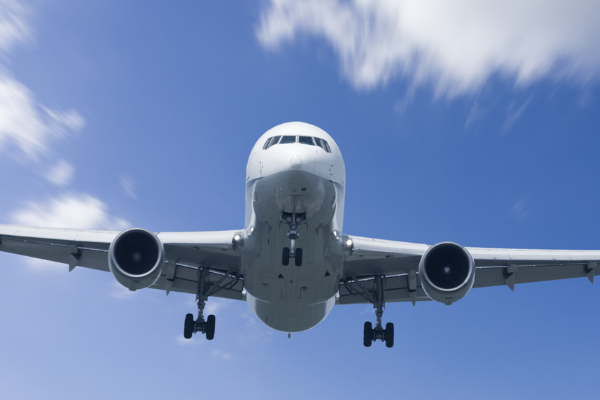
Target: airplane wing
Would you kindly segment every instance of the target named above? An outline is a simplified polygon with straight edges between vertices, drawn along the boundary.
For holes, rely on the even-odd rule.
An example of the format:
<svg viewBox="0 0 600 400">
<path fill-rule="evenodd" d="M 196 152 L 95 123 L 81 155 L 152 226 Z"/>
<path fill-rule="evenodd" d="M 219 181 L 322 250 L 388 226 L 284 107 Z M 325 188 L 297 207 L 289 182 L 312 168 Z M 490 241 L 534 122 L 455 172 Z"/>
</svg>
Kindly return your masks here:
<svg viewBox="0 0 600 400">
<path fill-rule="evenodd" d="M 213 232 L 161 232 L 157 234 L 164 246 L 165 254 L 165 264 L 161 275 L 152 288 L 165 290 L 167 294 L 172 291 L 196 294 L 198 285 L 198 272 L 201 267 L 209 271 L 209 296 L 242 300 L 243 278 L 240 274 L 240 252 L 232 246 L 232 237 L 240 231 L 215 231 Z M 121 231 L 84 230 L 74 229 L 29 227 L 0 224 L 0 251 L 68 264 L 71 271 L 76 267 L 83 267 L 109 272 L 108 261 L 108 250 L 111 242 Z"/>
<path fill-rule="evenodd" d="M 423 244 L 382 240 L 351 236 L 347 236 L 345 240 L 352 240 L 352 251 L 346 255 L 344 263 L 344 278 L 340 283 L 339 304 L 373 303 L 373 294 L 375 290 L 375 276 L 385 276 L 385 302 L 426 301 L 430 300 L 423 290 L 418 272 L 420 259 L 430 246 Z M 474 288 L 506 285 L 513 291 L 516 284 L 583 277 L 587 277 L 593 284 L 594 275 L 600 275 L 600 268 L 596 266 L 600 261 L 600 251 L 576 250 L 541 250 L 521 249 L 475 248 L 466 247 L 474 259 L 476 270 Z"/>
</svg>

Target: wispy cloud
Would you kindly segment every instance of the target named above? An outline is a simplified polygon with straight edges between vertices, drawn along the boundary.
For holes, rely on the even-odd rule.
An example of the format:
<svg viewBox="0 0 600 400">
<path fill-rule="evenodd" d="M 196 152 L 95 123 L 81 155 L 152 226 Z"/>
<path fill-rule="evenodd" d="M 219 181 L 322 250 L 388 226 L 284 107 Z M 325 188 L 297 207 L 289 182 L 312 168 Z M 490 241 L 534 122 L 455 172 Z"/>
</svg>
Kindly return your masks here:
<svg viewBox="0 0 600 400">
<path fill-rule="evenodd" d="M 0 64 L 0 150 L 11 150 L 10 154 L 20 158 L 24 155 L 26 159 L 37 159 L 40 155 L 48 152 L 50 143 L 54 140 L 65 137 L 68 133 L 80 131 L 86 123 L 84 119 L 76 110 L 53 110 L 40 103 L 29 89 L 15 78 L 5 65 Z M 7 60 L 11 50 L 17 43 L 26 43 L 34 37 L 28 21 L 30 10 L 17 1 L 11 0 L 0 0 L 0 59 Z M 12 152 L 13 147 L 20 151 L 16 153 Z"/>
<path fill-rule="evenodd" d="M 55 185 L 59 187 L 63 187 L 68 185 L 71 181 L 74 175 L 75 170 L 73 166 L 69 163 L 64 160 L 59 160 L 55 165 L 48 170 L 44 176 L 48 181 Z"/>
<path fill-rule="evenodd" d="M 138 198 L 135 192 L 135 183 L 131 177 L 124 175 L 120 177 L 120 184 L 125 193 L 130 197 L 134 199 Z"/>
<path fill-rule="evenodd" d="M 481 105 L 480 105 L 478 100 L 475 100 L 470 110 L 466 121 L 464 127 L 467 128 L 471 127 L 475 123 L 483 118 L 485 114 L 485 112 Z"/>
<path fill-rule="evenodd" d="M 41 154 L 47 153 L 49 149 L 49 144 L 52 140 L 65 137 L 69 132 L 75 132 L 81 129 L 85 123 L 84 118 L 75 111 L 61 112 L 52 111 L 38 103 L 33 93 L 22 84 L 13 78 L 9 72 L 0 68 L 0 150 L 12 149 L 13 146 L 29 159 L 35 159 Z"/>
<path fill-rule="evenodd" d="M 512 214 L 518 219 L 524 219 L 529 214 L 529 210 L 527 205 L 528 203 L 526 199 L 523 198 L 519 198 L 521 199 L 516 200 L 512 208 Z"/>
<path fill-rule="evenodd" d="M 99 229 L 122 230 L 128 228 L 129 224 L 125 219 L 112 217 L 108 213 L 108 207 L 98 199 L 88 195 L 69 193 L 61 196 L 40 201 L 29 201 L 21 208 L 10 213 L 10 222 L 14 224 L 28 226 L 76 228 L 85 229 Z M 62 264 L 34 258 L 26 258 L 25 263 L 31 267 L 36 272 L 68 271 L 66 267 Z M 126 298 L 131 294 L 124 293 L 116 288 L 111 293 L 111 297 Z M 128 292 L 126 288 L 121 287 L 124 291 Z"/>
<path fill-rule="evenodd" d="M 213 357 L 220 358 L 224 360 L 230 360 L 233 358 L 231 354 L 227 353 L 217 350 L 213 350 L 212 355 Z"/>
<path fill-rule="evenodd" d="M 52 198 L 48 198 L 42 201 L 31 201 L 26 203 L 24 207 L 13 212 L 10 215 L 11 222 L 18 225 L 49 227 L 57 227 L 87 229 L 98 229 L 121 230 L 125 229 L 130 225 L 127 221 L 121 218 L 115 218 L 110 216 L 108 212 L 108 207 L 101 200 L 89 195 L 72 193 L 68 193 L 61 196 Z"/>
<path fill-rule="evenodd" d="M 529 96 L 525 101 L 520 104 L 515 100 L 511 102 L 507 110 L 507 115 L 504 123 L 502 129 L 505 132 L 511 129 L 517 121 L 521 118 L 523 114 L 530 102 L 533 96 Z"/>
<path fill-rule="evenodd" d="M 204 310 L 204 314 L 206 315 L 215 314 L 226 306 L 226 301 L 219 299 L 213 297 L 207 302 Z"/>
<path fill-rule="evenodd" d="M 541 78 L 568 79 L 584 83 L 599 77 L 600 69 L 600 26 L 598 21 L 600 2 L 584 0 L 562 1 L 485 0 L 421 1 L 397 0 L 270 0 L 265 7 L 256 33 L 260 43 L 267 48 L 276 49 L 302 35 L 322 37 L 331 45 L 340 58 L 343 73 L 355 87 L 368 89 L 381 85 L 398 76 L 405 77 L 413 84 L 433 83 L 436 95 L 451 97 L 476 91 L 493 75 L 510 78 L 516 85 L 526 85 Z"/>
<path fill-rule="evenodd" d="M 121 299 L 130 300 L 134 298 L 135 296 L 135 292 L 129 290 L 120 284 L 116 281 L 111 282 L 111 287 L 109 292 L 109 296 L 116 299 Z"/>
<path fill-rule="evenodd" d="M 27 7 L 15 0 L 0 0 L 0 51 L 6 53 L 10 51 L 16 43 L 24 43 L 32 39 L 31 29 L 28 20 L 30 11 Z"/>
</svg>

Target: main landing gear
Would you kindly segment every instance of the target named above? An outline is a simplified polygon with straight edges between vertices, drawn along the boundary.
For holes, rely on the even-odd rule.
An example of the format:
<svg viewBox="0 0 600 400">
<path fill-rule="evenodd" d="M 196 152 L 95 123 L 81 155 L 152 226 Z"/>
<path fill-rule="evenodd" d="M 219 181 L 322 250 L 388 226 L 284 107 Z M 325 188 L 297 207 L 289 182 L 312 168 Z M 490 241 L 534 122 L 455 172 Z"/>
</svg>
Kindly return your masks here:
<svg viewBox="0 0 600 400">
<path fill-rule="evenodd" d="M 295 264 L 297 266 L 302 266 L 302 258 L 303 252 L 302 248 L 296 248 L 296 241 L 299 237 L 298 226 L 306 222 L 306 213 L 289 213 L 283 212 L 281 216 L 280 220 L 288 224 L 289 230 L 287 236 L 290 240 L 290 247 L 283 248 L 282 255 L 282 264 L 285 266 L 289 265 L 290 258 L 294 258 Z"/>
<path fill-rule="evenodd" d="M 375 291 L 373 295 L 374 305 L 376 312 L 377 321 L 374 329 L 372 323 L 368 321 L 364 324 L 363 341 L 364 347 L 370 347 L 372 343 L 377 340 L 385 342 L 387 348 L 392 348 L 394 344 L 394 327 L 393 323 L 387 323 L 385 330 L 382 325 L 382 321 L 383 309 L 385 305 L 384 300 L 384 278 L 381 274 L 375 277 Z"/>
<path fill-rule="evenodd" d="M 207 340 L 213 340 L 215 332 L 216 317 L 213 315 L 209 315 L 205 320 L 203 312 L 204 310 L 205 304 L 208 298 L 207 289 L 208 271 L 205 271 L 203 267 L 199 269 L 198 289 L 196 298 L 198 306 L 198 316 L 196 320 L 194 320 L 193 314 L 187 314 L 185 318 L 184 329 L 184 339 L 190 339 L 194 333 L 199 332 L 205 334 Z"/>
</svg>

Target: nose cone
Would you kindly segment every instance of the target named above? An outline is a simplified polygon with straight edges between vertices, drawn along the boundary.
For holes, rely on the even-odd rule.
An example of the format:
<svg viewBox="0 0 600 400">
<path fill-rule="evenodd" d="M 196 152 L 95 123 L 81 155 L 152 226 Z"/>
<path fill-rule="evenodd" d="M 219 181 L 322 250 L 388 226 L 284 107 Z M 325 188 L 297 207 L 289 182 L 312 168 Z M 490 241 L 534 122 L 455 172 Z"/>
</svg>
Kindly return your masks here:
<svg viewBox="0 0 600 400">
<path fill-rule="evenodd" d="M 302 168 L 303 164 L 303 159 L 301 155 L 297 153 L 291 156 L 289 160 L 289 164 L 291 169 L 298 170 Z"/>
<path fill-rule="evenodd" d="M 289 170 L 304 171 L 314 173 L 316 166 L 316 159 L 314 150 L 314 146 L 310 146 L 301 144 L 284 144 L 275 146 L 271 149 L 277 151 L 277 171 L 284 171 Z"/>
</svg>

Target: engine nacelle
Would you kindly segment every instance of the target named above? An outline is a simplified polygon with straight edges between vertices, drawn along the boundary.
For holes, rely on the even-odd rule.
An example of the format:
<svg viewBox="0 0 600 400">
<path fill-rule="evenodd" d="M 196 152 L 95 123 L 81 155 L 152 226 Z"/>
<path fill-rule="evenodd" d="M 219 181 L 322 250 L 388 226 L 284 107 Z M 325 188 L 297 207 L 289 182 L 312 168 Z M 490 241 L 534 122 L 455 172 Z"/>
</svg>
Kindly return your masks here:
<svg viewBox="0 0 600 400">
<path fill-rule="evenodd" d="M 108 264 L 111 272 L 120 284 L 133 291 L 151 286 L 160 277 L 164 261 L 164 249 L 162 243 L 158 237 L 153 233 L 144 229 L 134 228 L 122 232 L 114 239 L 109 248 L 108 257 Z"/>
<path fill-rule="evenodd" d="M 463 298 L 473 286 L 475 279 L 475 265 L 472 257 L 468 250 L 458 244 L 450 242 L 442 242 L 430 247 L 421 258 L 419 266 L 419 274 L 422 286 L 426 294 L 433 300 L 449 305 Z"/>
</svg>

